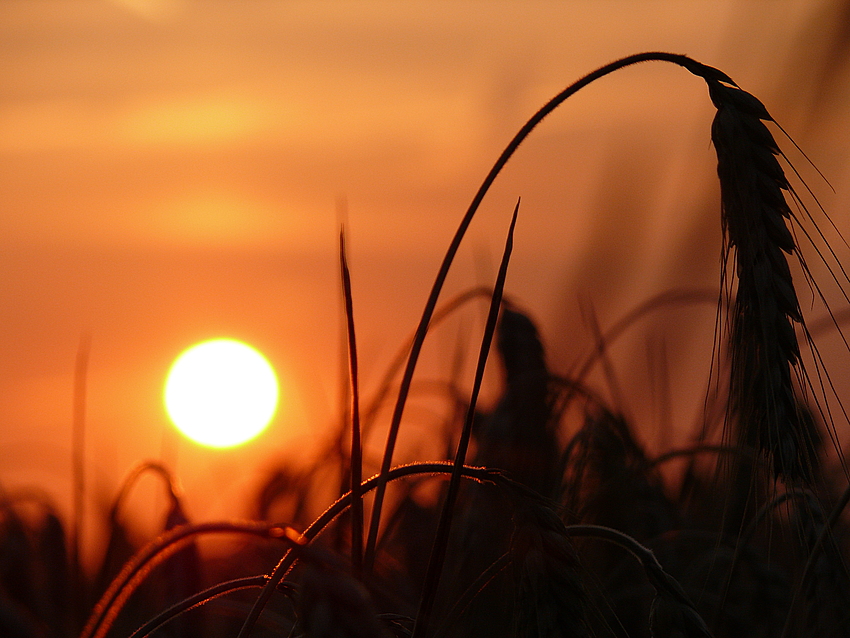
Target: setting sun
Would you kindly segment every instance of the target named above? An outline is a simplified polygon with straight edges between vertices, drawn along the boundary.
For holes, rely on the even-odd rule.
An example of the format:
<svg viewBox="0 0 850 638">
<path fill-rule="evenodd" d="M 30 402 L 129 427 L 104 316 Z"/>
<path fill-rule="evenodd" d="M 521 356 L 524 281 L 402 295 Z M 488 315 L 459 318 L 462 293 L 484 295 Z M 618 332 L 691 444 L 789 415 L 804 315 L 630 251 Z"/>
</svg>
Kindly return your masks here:
<svg viewBox="0 0 850 638">
<path fill-rule="evenodd" d="M 202 445 L 218 448 L 236 446 L 254 438 L 267 427 L 277 409 L 279 393 L 277 377 L 272 367 L 262 354 L 248 344 L 232 339 L 220 338 L 202 342 L 187 349 L 176 359 L 168 373 L 164 393 L 165 408 L 171 420 L 183 435 Z"/>
</svg>

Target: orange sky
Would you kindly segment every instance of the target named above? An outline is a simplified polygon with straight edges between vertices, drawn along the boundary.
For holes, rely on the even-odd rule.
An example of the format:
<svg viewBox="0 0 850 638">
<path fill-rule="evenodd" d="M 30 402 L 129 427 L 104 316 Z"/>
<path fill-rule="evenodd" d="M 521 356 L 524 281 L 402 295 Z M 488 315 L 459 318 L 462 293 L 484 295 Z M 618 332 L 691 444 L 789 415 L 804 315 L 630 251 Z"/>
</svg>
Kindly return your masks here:
<svg viewBox="0 0 850 638">
<path fill-rule="evenodd" d="M 525 119 L 564 85 L 607 61 L 643 50 L 674 50 L 721 68 L 760 98 L 826 174 L 837 193 L 814 177 L 810 182 L 842 228 L 850 202 L 848 66 L 836 68 L 829 56 L 846 58 L 848 12 L 831 0 L 758 2 L 589 0 L 582 2 L 231 2 L 212 0 L 8 0 L 0 4 L 0 309 L 0 479 L 7 490 L 38 484 L 64 505 L 69 496 L 72 375 L 79 335 L 91 332 L 86 456 L 91 499 L 106 498 L 135 460 L 163 456 L 179 473 L 196 518 L 247 514 L 240 500 L 274 458 L 308 453 L 337 412 L 339 308 L 336 254 L 337 200 L 347 200 L 353 282 L 365 389 L 372 390 L 387 362 L 415 324 L 449 237 L 489 166 Z M 578 301 L 592 302 L 604 326 L 650 295 L 672 286 L 717 284 L 719 221 L 713 152 L 708 137 L 712 108 L 700 81 L 669 65 L 644 65 L 608 78 L 576 97 L 542 125 L 508 167 L 474 222 L 449 284 L 449 293 L 492 279 L 515 198 L 523 196 L 508 290 L 538 318 L 556 367 L 563 369 L 589 346 Z M 217 453 L 175 440 L 161 408 L 161 385 L 171 360 L 189 344 L 214 335 L 244 339 L 264 351 L 284 378 L 284 408 L 266 437 L 237 450 Z M 695 368 L 691 356 L 710 346 L 713 314 L 705 309 L 668 334 L 672 380 Z M 637 331 L 628 347 L 642 366 L 626 375 L 623 390 L 630 406 L 647 406 L 647 333 Z M 459 323 L 433 337 L 422 374 L 445 376 Z M 674 419 L 690 425 L 709 363 L 701 359 L 685 400 L 673 390 Z M 424 410 L 412 410 L 413 430 L 435 420 Z M 481 313 L 471 312 L 463 326 L 477 326 Z M 658 414 L 648 414 L 645 428 L 657 426 Z"/>
</svg>

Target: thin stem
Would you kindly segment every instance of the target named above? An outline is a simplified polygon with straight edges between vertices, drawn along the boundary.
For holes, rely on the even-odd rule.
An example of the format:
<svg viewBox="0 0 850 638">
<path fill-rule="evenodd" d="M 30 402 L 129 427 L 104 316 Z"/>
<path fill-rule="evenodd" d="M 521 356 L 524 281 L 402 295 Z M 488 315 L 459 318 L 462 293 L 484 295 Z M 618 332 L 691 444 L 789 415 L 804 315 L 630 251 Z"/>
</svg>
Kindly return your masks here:
<svg viewBox="0 0 850 638">
<path fill-rule="evenodd" d="M 173 502 L 178 500 L 178 486 L 170 470 L 163 464 L 157 461 L 144 461 L 137 464 L 134 468 L 129 471 L 124 480 L 118 494 L 112 504 L 110 511 L 110 520 L 117 520 L 118 514 L 121 506 L 132 488 L 141 475 L 146 472 L 152 472 L 159 475 L 165 483 L 169 498 Z"/>
</svg>

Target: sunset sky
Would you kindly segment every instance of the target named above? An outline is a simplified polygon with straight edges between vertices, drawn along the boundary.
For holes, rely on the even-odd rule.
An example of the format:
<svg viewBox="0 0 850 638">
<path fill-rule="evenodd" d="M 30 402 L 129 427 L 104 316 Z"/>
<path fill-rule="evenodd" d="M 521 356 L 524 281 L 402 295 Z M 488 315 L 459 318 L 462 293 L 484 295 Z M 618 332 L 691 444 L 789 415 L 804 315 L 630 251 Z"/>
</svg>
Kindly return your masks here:
<svg viewBox="0 0 850 638">
<path fill-rule="evenodd" d="M 340 220 L 346 217 L 364 389 L 368 395 L 415 324 L 448 241 L 482 178 L 514 133 L 539 106 L 573 80 L 616 58 L 648 49 L 683 53 L 722 69 L 762 100 L 834 186 L 834 194 L 786 139 L 778 138 L 840 228 L 850 232 L 849 4 L 836 1 L 602 0 L 536 2 L 327 2 L 184 0 L 6 0 L 0 4 L 0 302 L 0 485 L 9 490 L 39 486 L 67 512 L 70 492 L 73 369 L 81 334 L 92 335 L 88 379 L 86 466 L 90 511 L 113 495 L 122 477 L 137 460 L 160 457 L 177 470 L 196 519 L 247 515 L 244 498 L 278 459 L 302 460 L 322 442 L 339 411 L 340 306 L 337 237 Z M 546 120 L 508 166 L 471 227 L 444 297 L 494 278 L 513 204 L 523 197 L 507 291 L 539 321 L 554 369 L 564 370 L 593 344 L 580 309 L 592 307 L 604 327 L 645 299 L 672 287 L 717 287 L 720 229 L 714 153 L 709 141 L 712 108 L 703 83 L 672 65 L 651 64 L 625 70 L 590 87 Z M 282 409 L 266 436 L 233 451 L 211 451 L 178 439 L 165 417 L 161 396 L 166 371 L 179 352 L 199 340 L 220 336 L 245 340 L 263 351 L 282 377 Z M 648 398 L 648 343 L 666 343 L 676 437 L 690 435 L 708 371 L 715 312 L 707 307 L 640 325 L 620 354 L 641 364 L 622 373 L 626 404 L 641 412 L 648 441 L 660 446 L 658 399 Z M 480 334 L 480 307 L 433 334 L 424 356 L 423 378 L 447 377 L 459 333 Z M 439 421 L 428 409 L 411 408 L 411 428 L 418 432 Z"/>
</svg>

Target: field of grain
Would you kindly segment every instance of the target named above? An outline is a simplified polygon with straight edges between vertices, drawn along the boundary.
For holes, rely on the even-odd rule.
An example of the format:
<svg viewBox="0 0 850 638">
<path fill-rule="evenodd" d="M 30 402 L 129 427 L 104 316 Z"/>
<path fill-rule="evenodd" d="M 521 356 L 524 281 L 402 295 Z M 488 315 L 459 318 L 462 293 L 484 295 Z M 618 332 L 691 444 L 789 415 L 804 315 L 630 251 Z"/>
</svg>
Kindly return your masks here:
<svg viewBox="0 0 850 638">
<path fill-rule="evenodd" d="M 339 637 L 588 636 L 837 636 L 850 634 L 847 505 L 850 495 L 842 434 L 847 424 L 844 398 L 825 361 L 850 357 L 842 331 L 847 299 L 846 249 L 800 173 L 801 153 L 759 100 L 722 71 L 676 53 L 641 53 L 610 63 L 575 82 L 541 108 L 513 138 L 482 182 L 445 254 L 416 329 L 375 395 L 364 395 L 359 384 L 357 296 L 352 287 L 343 227 L 339 249 L 347 351 L 347 399 L 338 430 L 312 466 L 277 468 L 255 496 L 252 520 L 193 523 L 188 519 L 173 470 L 161 462 L 145 462 L 130 474 L 108 511 L 108 543 L 96 575 L 81 569 L 76 531 L 41 493 L 2 494 L 0 538 L 0 632 L 8 637 L 275 636 Z M 470 222 L 504 166 L 534 129 L 581 88 L 638 64 L 671 64 L 701 80 L 716 111 L 704 134 L 716 152 L 719 193 L 714 215 L 723 237 L 715 290 L 681 288 L 647 300 L 618 323 L 602 328 L 589 312 L 595 347 L 566 372 L 548 355 L 536 323 L 509 284 L 515 229 L 524 223 L 522 200 L 516 202 L 495 279 L 449 300 L 439 296 Z M 608 356 L 611 345 L 645 317 L 700 305 L 716 309 L 715 332 L 701 419 L 682 437 L 689 443 L 653 455 L 642 442 L 628 406 L 617 400 L 617 375 Z M 483 329 L 470 338 L 469 380 L 449 379 L 434 390 L 448 407 L 428 436 L 435 456 L 400 465 L 396 453 L 421 349 L 435 325 L 476 303 L 482 312 Z M 134 482 L 150 472 L 165 485 L 168 505 L 161 535 L 139 548 L 120 513 Z M 486 366 L 498 371 L 497 400 L 480 405 Z M 380 456 L 368 455 L 362 442 L 377 431 L 382 441 Z M 817 344 L 827 336 L 837 343 L 824 358 Z M 84 413 L 83 385 L 79 386 L 76 407 Z"/>
</svg>

